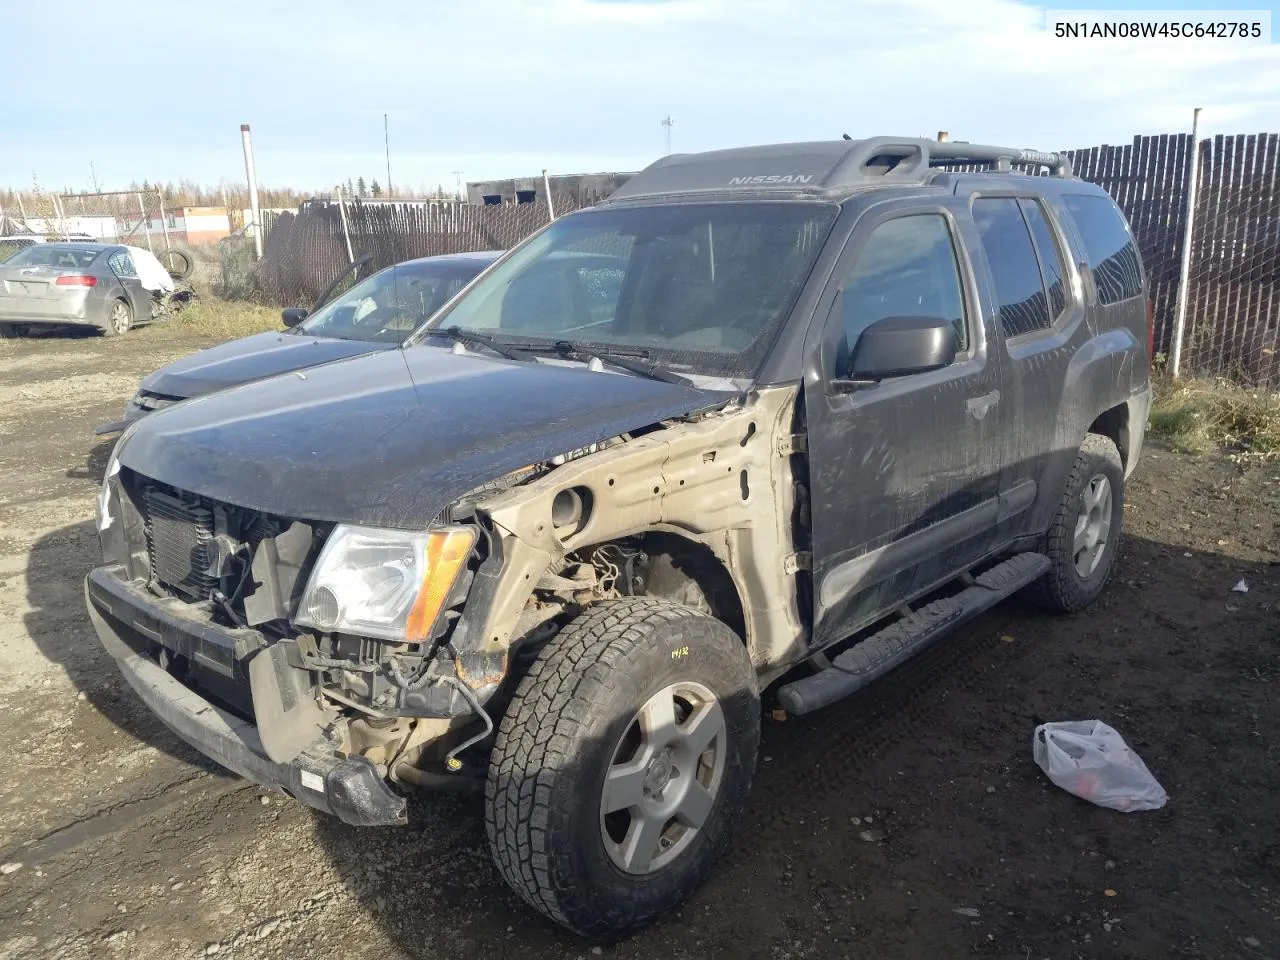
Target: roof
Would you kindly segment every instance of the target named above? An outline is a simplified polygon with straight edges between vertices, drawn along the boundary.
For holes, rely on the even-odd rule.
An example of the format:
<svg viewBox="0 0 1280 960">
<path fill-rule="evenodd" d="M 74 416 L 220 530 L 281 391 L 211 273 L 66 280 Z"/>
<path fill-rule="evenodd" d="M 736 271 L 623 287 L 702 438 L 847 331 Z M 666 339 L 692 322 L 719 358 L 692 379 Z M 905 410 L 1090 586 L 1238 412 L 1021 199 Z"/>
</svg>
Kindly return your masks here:
<svg viewBox="0 0 1280 960">
<path fill-rule="evenodd" d="M 50 241 L 44 246 L 55 247 L 70 247 L 78 249 L 91 249 L 99 251 L 121 247 L 121 244 L 100 242 L 96 241 L 73 241 Z"/>
<path fill-rule="evenodd" d="M 1048 169 L 1054 176 L 1071 176 L 1070 161 L 1063 155 L 1030 150 L 915 138 L 876 137 L 860 140 L 817 141 L 737 148 L 692 154 L 669 155 L 653 163 L 615 191 L 605 203 L 639 198 L 688 194 L 719 194 L 743 192 L 832 198 L 846 195 L 860 188 L 928 183 L 941 169 L 976 166 L 998 172 L 1009 172 L 1016 166 Z"/>
</svg>

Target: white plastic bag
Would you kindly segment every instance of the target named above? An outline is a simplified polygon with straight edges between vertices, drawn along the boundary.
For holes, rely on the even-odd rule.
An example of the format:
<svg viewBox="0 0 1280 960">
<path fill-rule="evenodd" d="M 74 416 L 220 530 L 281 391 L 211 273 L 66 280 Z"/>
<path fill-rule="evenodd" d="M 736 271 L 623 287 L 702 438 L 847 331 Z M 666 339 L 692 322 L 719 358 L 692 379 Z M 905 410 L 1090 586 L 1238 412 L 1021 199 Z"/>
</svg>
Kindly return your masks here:
<svg viewBox="0 0 1280 960">
<path fill-rule="evenodd" d="M 1071 793 L 1100 806 L 1126 812 L 1160 809 L 1167 801 L 1167 794 L 1136 753 L 1130 750 L 1118 732 L 1100 720 L 1054 722 L 1040 725 L 1034 730 L 1033 753 L 1035 761 L 1054 783 Z"/>
</svg>

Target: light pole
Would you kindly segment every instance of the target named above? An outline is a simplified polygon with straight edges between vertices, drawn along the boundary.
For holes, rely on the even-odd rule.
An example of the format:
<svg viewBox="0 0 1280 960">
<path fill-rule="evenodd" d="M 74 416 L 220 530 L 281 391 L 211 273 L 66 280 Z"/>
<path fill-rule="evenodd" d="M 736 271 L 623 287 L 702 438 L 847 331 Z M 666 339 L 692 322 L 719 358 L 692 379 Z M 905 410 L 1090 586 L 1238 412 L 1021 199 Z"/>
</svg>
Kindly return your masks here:
<svg viewBox="0 0 1280 960">
<path fill-rule="evenodd" d="M 669 156 L 672 151 L 672 134 L 673 120 L 669 114 L 662 119 L 661 124 L 665 129 L 666 141 L 666 152 Z"/>
</svg>

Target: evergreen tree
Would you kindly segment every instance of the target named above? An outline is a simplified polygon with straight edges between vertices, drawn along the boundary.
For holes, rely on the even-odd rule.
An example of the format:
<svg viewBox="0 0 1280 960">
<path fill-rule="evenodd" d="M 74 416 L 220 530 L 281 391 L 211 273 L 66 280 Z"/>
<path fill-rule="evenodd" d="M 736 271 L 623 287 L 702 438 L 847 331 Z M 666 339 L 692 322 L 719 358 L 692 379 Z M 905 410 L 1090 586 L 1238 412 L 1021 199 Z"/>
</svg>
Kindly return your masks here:
<svg viewBox="0 0 1280 960">
<path fill-rule="evenodd" d="M 370 193 L 372 197 L 377 198 L 382 195 L 382 189 L 376 179 L 370 183 Z"/>
<path fill-rule="evenodd" d="M 363 197 L 367 196 L 366 183 L 362 176 L 357 178 L 356 185 L 358 197 Z"/>
</svg>

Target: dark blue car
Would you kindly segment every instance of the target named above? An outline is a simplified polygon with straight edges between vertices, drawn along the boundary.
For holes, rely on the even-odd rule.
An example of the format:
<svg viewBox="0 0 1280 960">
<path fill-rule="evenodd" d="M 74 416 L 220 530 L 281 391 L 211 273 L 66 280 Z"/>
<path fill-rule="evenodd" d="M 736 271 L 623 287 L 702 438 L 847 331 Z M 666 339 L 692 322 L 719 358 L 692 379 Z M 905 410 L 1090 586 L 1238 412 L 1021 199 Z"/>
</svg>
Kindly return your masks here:
<svg viewBox="0 0 1280 960">
<path fill-rule="evenodd" d="M 358 261 L 325 292 L 313 312 L 294 307 L 283 311 L 284 332 L 266 332 L 224 343 L 173 362 L 147 376 L 128 405 L 122 420 L 96 427 L 96 435 L 115 433 L 152 411 L 186 399 L 255 380 L 396 347 L 487 266 L 499 257 L 502 251 L 485 251 L 427 257 L 406 261 L 372 274 L 343 293 L 334 294 L 343 281 L 349 282 L 368 261 Z"/>
</svg>

